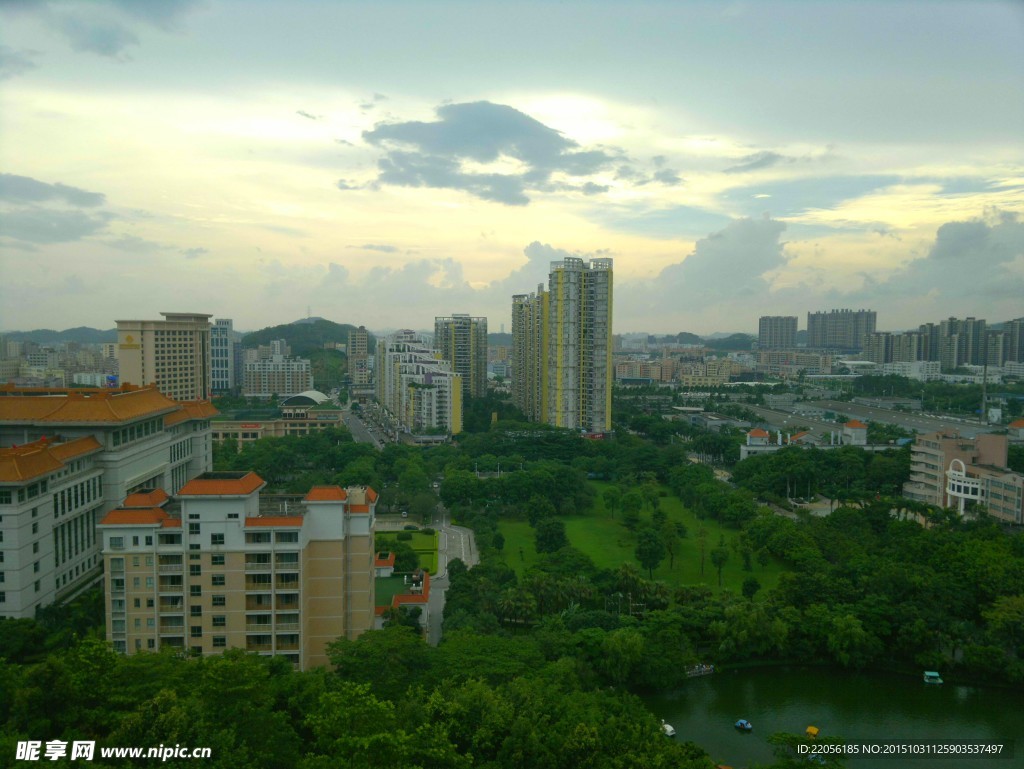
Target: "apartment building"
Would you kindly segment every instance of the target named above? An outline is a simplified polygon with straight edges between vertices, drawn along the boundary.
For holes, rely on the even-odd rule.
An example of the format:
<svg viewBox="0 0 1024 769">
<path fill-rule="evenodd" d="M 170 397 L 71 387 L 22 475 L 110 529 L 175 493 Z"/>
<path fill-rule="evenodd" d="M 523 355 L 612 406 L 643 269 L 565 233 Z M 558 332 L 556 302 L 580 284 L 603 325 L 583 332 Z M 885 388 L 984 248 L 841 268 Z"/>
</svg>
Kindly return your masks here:
<svg viewBox="0 0 1024 769">
<path fill-rule="evenodd" d="M 282 398 L 287 398 L 313 389 L 313 377 L 310 359 L 290 358 L 280 354 L 273 354 L 269 357 L 262 358 L 244 364 L 244 376 L 243 393 L 246 397 L 269 398 L 276 395 Z"/>
<path fill-rule="evenodd" d="M 352 385 L 356 387 L 364 387 L 370 384 L 371 378 L 371 370 L 369 366 L 369 333 L 363 325 L 348 332 L 347 355 L 349 373 Z"/>
<path fill-rule="evenodd" d="M 862 349 L 864 337 L 876 330 L 877 312 L 870 310 L 833 309 L 827 312 L 809 312 L 807 321 L 808 341 L 808 348 L 847 351 L 858 351 Z"/>
<path fill-rule="evenodd" d="M 513 334 L 513 396 L 517 406 L 533 420 L 562 427 L 596 433 L 609 432 L 612 428 L 611 394 L 614 371 L 612 356 L 613 259 L 566 259 L 551 263 L 547 292 L 540 286 L 536 294 L 514 296 L 512 310 Z"/>
<path fill-rule="evenodd" d="M 161 312 L 165 320 L 116 320 L 118 337 L 117 355 L 121 382 L 138 386 L 154 384 L 169 398 L 179 401 L 208 400 L 212 395 L 211 315 Z"/>
<path fill-rule="evenodd" d="M 411 330 L 403 330 L 378 341 L 376 370 L 377 398 L 382 407 L 397 421 L 405 432 L 421 436 L 429 434 L 452 435 L 462 431 L 463 407 L 463 391 L 461 377 Z"/>
<path fill-rule="evenodd" d="M 955 430 L 918 436 L 911 450 L 911 477 L 904 485 L 903 496 L 941 507 L 951 507 L 964 512 L 968 503 L 974 502 L 984 506 L 992 516 L 1005 521 L 1019 524 L 1024 522 L 1024 475 L 1007 469 L 1008 435 L 982 434 L 973 439 L 960 436 Z"/>
<path fill-rule="evenodd" d="M 488 355 L 487 334 L 487 319 L 483 317 L 472 317 L 467 314 L 456 314 L 446 317 L 435 317 L 434 346 L 441 358 L 449 363 L 453 372 L 462 378 L 463 396 L 484 397 L 487 393 L 487 359 Z"/>
<path fill-rule="evenodd" d="M 107 639 L 122 653 L 171 648 L 195 655 L 216 655 L 231 647 L 285 658 L 303 670 L 328 664 L 326 645 L 339 638 L 353 639 L 374 625 L 374 546 L 376 492 L 369 487 L 313 487 L 298 507 L 283 514 L 261 514 L 260 491 L 266 484 L 253 472 L 207 472 L 189 482 L 171 501 L 159 488 L 134 495 L 100 521 L 106 582 Z"/>
<path fill-rule="evenodd" d="M 759 320 L 758 349 L 791 349 L 796 347 L 796 337 L 798 321 L 797 316 L 762 316 Z"/>
<path fill-rule="evenodd" d="M 156 486 L 177 490 L 188 478 L 211 469 L 210 417 L 216 413 L 209 403 L 175 403 L 152 386 L 140 389 L 58 390 L 0 390 L 0 616 L 33 617 L 37 608 L 68 598 L 98 581 L 101 553 L 95 527 L 98 521 L 135 489 Z"/>
</svg>

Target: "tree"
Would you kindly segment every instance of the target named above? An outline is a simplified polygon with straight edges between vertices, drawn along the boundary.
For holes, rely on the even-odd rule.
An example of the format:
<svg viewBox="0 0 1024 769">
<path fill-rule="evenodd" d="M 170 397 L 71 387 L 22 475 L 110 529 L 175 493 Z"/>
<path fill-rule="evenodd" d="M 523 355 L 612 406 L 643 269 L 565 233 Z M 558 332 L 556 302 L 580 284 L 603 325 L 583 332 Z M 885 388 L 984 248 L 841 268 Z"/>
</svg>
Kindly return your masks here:
<svg viewBox="0 0 1024 769">
<path fill-rule="evenodd" d="M 535 528 L 536 548 L 538 553 L 554 552 L 569 545 L 565 531 L 565 527 L 563 522 L 553 518 L 546 518 L 538 521 Z"/>
<path fill-rule="evenodd" d="M 679 550 L 679 531 L 674 521 L 666 520 L 660 529 L 661 538 L 666 552 L 670 561 L 670 569 L 674 569 L 674 559 Z"/>
<path fill-rule="evenodd" d="M 716 568 L 718 572 L 718 585 L 722 588 L 722 572 L 725 565 L 729 559 L 729 553 L 727 549 L 724 545 L 724 538 L 720 538 L 719 545 L 710 551 L 710 556 L 712 563 Z"/>
<path fill-rule="evenodd" d="M 639 532 L 635 555 L 643 567 L 648 569 L 650 579 L 653 579 L 653 571 L 665 557 L 666 548 L 661 536 L 656 530 L 648 527 L 643 529 Z"/>
<path fill-rule="evenodd" d="M 742 593 L 747 599 L 752 599 L 761 588 L 760 582 L 754 576 L 745 577 L 742 587 Z"/>
<path fill-rule="evenodd" d="M 613 486 L 609 486 L 601 493 L 606 511 L 607 509 L 613 519 L 616 511 L 620 507 L 622 496 L 621 490 L 617 487 Z"/>
</svg>

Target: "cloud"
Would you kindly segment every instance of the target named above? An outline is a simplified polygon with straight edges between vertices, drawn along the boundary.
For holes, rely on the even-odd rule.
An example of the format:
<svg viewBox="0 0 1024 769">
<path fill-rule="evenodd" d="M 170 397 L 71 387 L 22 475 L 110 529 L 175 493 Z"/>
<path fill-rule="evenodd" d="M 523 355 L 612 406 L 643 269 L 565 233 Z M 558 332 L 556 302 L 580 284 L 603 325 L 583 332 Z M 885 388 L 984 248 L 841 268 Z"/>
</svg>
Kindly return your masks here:
<svg viewBox="0 0 1024 769">
<path fill-rule="evenodd" d="M 778 153 L 769 151 L 762 151 L 745 157 L 740 159 L 740 163 L 731 167 L 724 169 L 724 173 L 741 173 L 771 167 L 783 162 L 789 163 L 794 162 L 795 158 L 788 158 Z"/>
<path fill-rule="evenodd" d="M 732 204 L 737 215 L 748 216 L 757 216 L 769 211 L 773 217 L 794 216 L 811 209 L 831 209 L 846 200 L 857 198 L 874 191 L 900 182 L 902 177 L 895 175 L 849 175 L 814 177 L 765 183 L 732 188 L 722 195 L 724 202 Z"/>
<path fill-rule="evenodd" d="M 181 32 L 184 18 L 194 10 L 205 5 L 205 0 L 111 0 L 112 5 L 124 13 L 139 20 L 143 21 L 166 32 Z"/>
<path fill-rule="evenodd" d="M 397 247 L 385 244 L 365 244 L 357 246 L 349 246 L 350 249 L 358 249 L 382 252 L 385 253 L 395 253 L 399 251 Z"/>
<path fill-rule="evenodd" d="M 0 234 L 12 238 L 37 243 L 53 243 L 74 241 L 93 234 L 103 229 L 113 217 L 106 213 L 88 214 L 75 210 L 53 210 L 40 207 L 27 207 L 4 212 L 0 224 Z"/>
<path fill-rule="evenodd" d="M 701 208 L 681 205 L 656 209 L 634 206 L 603 206 L 591 214 L 591 218 L 598 219 L 606 226 L 621 231 L 659 239 L 693 239 L 728 225 L 732 218 L 720 213 Z"/>
<path fill-rule="evenodd" d="M 90 192 L 79 188 L 58 183 L 50 184 L 28 177 L 5 173 L 0 176 L 0 201 L 14 203 L 32 203 L 61 200 L 72 205 L 84 207 L 94 207 L 106 203 L 104 194 Z"/>
<path fill-rule="evenodd" d="M 182 249 L 181 252 L 187 259 L 195 259 L 209 253 L 208 249 L 201 247 L 195 247 L 187 249 Z"/>
<path fill-rule="evenodd" d="M 385 154 L 378 162 L 378 183 L 400 186 L 460 189 L 482 199 L 510 205 L 525 205 L 529 203 L 528 191 L 541 190 L 555 172 L 574 177 L 584 177 L 610 166 L 616 158 L 604 151 L 580 149 L 578 143 L 512 107 L 481 101 L 470 103 L 448 104 L 436 109 L 438 120 L 431 122 L 415 121 L 377 124 L 374 129 L 363 133 L 364 141 L 385 150 Z M 515 171 L 470 169 L 472 163 L 484 165 L 494 163 L 516 167 Z"/>
<path fill-rule="evenodd" d="M 116 21 L 93 19 L 82 13 L 60 15 L 55 22 L 56 28 L 63 33 L 70 43 L 73 50 L 80 52 L 89 52 L 112 58 L 121 58 L 128 47 L 139 43 L 139 39 L 133 32 Z"/>
<path fill-rule="evenodd" d="M 133 235 L 123 235 L 116 239 L 103 241 L 105 245 L 115 249 L 130 252 L 151 252 L 169 249 L 170 246 Z"/>
<path fill-rule="evenodd" d="M 308 119 L 316 121 L 322 119 L 323 115 L 315 115 L 305 111 L 301 110 L 296 110 L 296 114 Z"/>
<path fill-rule="evenodd" d="M 336 183 L 336 187 L 341 190 L 350 190 L 359 189 L 359 186 L 350 184 L 349 182 L 343 179 L 339 179 Z"/>
<path fill-rule="evenodd" d="M 0 44 L 0 80 L 6 80 L 21 75 L 37 66 L 33 59 L 38 56 L 38 52 L 26 49 L 18 50 Z"/>
</svg>

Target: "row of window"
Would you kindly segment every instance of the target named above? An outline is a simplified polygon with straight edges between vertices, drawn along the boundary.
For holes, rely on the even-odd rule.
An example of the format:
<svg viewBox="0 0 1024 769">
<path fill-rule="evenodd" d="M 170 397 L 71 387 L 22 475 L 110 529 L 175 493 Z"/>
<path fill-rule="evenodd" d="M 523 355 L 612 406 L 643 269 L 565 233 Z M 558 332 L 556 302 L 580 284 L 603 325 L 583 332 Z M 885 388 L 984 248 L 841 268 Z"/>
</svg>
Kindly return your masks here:
<svg viewBox="0 0 1024 769">
<path fill-rule="evenodd" d="M 55 566 L 59 566 L 95 546 L 96 542 L 96 524 L 100 508 L 97 507 L 54 527 L 54 550 Z"/>
<path fill-rule="evenodd" d="M 157 433 L 161 432 L 163 428 L 163 418 L 161 417 L 134 424 L 112 433 L 113 446 L 117 447 L 121 445 L 130 443 Z"/>
<path fill-rule="evenodd" d="M 53 508 L 55 517 L 68 514 L 82 505 L 88 504 L 101 496 L 102 492 L 100 475 L 67 488 L 53 495 Z"/>
<path fill-rule="evenodd" d="M 23 503 L 29 499 L 33 499 L 44 493 L 48 490 L 48 482 L 45 478 L 44 480 L 29 485 L 29 486 L 16 489 L 0 489 L 0 504 L 9 505 L 16 499 L 18 503 Z"/>
<path fill-rule="evenodd" d="M 183 459 L 191 455 L 191 439 L 186 439 L 174 444 L 170 447 L 170 461 L 173 463 Z"/>
</svg>

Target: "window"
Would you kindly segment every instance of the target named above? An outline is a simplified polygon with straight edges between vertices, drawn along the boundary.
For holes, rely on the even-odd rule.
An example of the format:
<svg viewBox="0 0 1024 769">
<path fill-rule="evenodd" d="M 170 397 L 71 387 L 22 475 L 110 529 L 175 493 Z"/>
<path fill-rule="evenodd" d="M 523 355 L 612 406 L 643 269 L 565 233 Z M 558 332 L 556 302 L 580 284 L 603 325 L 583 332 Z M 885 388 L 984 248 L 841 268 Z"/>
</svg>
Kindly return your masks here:
<svg viewBox="0 0 1024 769">
<path fill-rule="evenodd" d="M 245 535 L 245 540 L 246 544 L 269 544 L 271 541 L 271 532 L 247 532 Z"/>
<path fill-rule="evenodd" d="M 141 619 L 139 618 L 135 618 L 134 621 L 134 627 L 138 629 L 141 629 Z"/>
<path fill-rule="evenodd" d="M 226 584 L 226 580 L 225 575 L 221 574 L 212 575 L 212 586 L 223 586 Z"/>
<path fill-rule="evenodd" d="M 190 616 L 202 616 L 202 607 L 197 605 L 190 606 Z"/>
<path fill-rule="evenodd" d="M 133 536 L 132 538 L 132 542 L 133 546 L 138 546 L 140 541 L 138 536 Z"/>
<path fill-rule="evenodd" d="M 298 532 L 276 532 L 276 542 L 281 543 L 297 543 L 299 540 L 299 536 Z"/>
<path fill-rule="evenodd" d="M 33 565 L 33 572 L 37 574 L 40 570 L 40 563 L 39 561 L 35 561 Z"/>
<path fill-rule="evenodd" d="M 154 649 L 155 647 L 155 639 L 147 639 L 147 648 L 150 649 Z"/>
<path fill-rule="evenodd" d="M 152 546 L 153 544 L 153 538 L 151 535 L 145 537 L 145 545 L 148 546 Z"/>
<path fill-rule="evenodd" d="M 140 577 L 134 577 L 132 582 L 133 584 L 133 588 L 139 588 L 141 585 L 141 581 Z"/>
<path fill-rule="evenodd" d="M 39 543 L 37 542 L 33 542 L 33 546 L 32 551 L 34 554 L 39 552 Z"/>
<path fill-rule="evenodd" d="M 215 648 L 222 648 L 226 647 L 226 636 L 212 636 L 212 646 Z"/>
<path fill-rule="evenodd" d="M 6 593 L 2 591 L 0 591 L 0 604 L 2 604 L 6 602 Z"/>
<path fill-rule="evenodd" d="M 37 580 L 34 584 L 34 592 L 40 592 L 41 588 L 41 581 Z"/>
<path fill-rule="evenodd" d="M 189 567 L 190 576 L 201 576 L 201 565 L 197 564 L 191 564 Z"/>
<path fill-rule="evenodd" d="M 145 584 L 147 588 L 153 588 L 154 586 L 154 577 L 150 576 L 145 578 Z"/>
<path fill-rule="evenodd" d="M 33 522 L 32 525 L 31 530 L 32 534 L 37 534 L 39 529 L 38 526 L 38 522 Z"/>
<path fill-rule="evenodd" d="M 226 605 L 226 596 L 222 595 L 212 595 L 212 605 L 215 607 L 222 607 Z"/>
<path fill-rule="evenodd" d="M 202 638 L 202 626 L 190 626 L 190 637 L 195 638 Z"/>
<path fill-rule="evenodd" d="M 213 627 L 226 627 L 226 615 L 215 615 L 212 620 Z"/>
<path fill-rule="evenodd" d="M 155 618 L 150 617 L 146 619 L 146 626 L 149 628 L 155 627 Z"/>
<path fill-rule="evenodd" d="M 140 566 L 140 560 L 139 556 L 133 556 L 132 559 L 132 567 L 136 567 Z"/>
<path fill-rule="evenodd" d="M 196 535 L 200 534 L 200 523 L 189 523 L 189 535 Z"/>
<path fill-rule="evenodd" d="M 211 536 L 211 545 L 224 545 L 225 541 L 225 535 L 222 533 L 212 533 Z"/>
<path fill-rule="evenodd" d="M 225 565 L 225 554 L 213 554 L 211 557 L 211 564 L 216 566 L 221 565 L 219 566 Z"/>
<path fill-rule="evenodd" d="M 146 607 L 149 608 L 153 608 L 154 606 L 154 599 L 150 598 L 146 599 Z"/>
<path fill-rule="evenodd" d="M 202 595 L 202 589 L 200 585 L 190 585 L 190 595 L 194 597 L 198 597 Z"/>
<path fill-rule="evenodd" d="M 124 549 L 124 537 L 111 537 L 109 541 L 111 549 Z"/>
<path fill-rule="evenodd" d="M 137 598 L 136 597 L 133 601 L 133 607 L 136 608 L 140 608 L 141 606 L 141 599 Z"/>
</svg>

